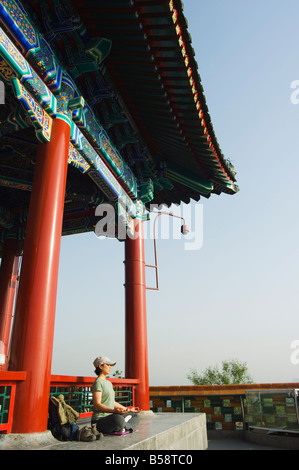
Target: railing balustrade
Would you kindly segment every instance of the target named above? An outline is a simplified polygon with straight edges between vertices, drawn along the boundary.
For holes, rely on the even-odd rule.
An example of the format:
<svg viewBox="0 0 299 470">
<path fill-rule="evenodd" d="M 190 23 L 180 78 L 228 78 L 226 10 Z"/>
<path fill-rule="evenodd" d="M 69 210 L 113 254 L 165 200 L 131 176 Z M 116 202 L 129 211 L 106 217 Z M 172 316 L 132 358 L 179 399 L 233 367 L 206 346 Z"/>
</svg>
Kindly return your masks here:
<svg viewBox="0 0 299 470">
<path fill-rule="evenodd" d="M 298 432 L 299 428 L 299 400 L 298 396 L 299 388 L 299 383 L 283 383 L 279 384 L 252 384 L 209 386 L 150 387 L 151 409 L 155 412 L 201 412 L 207 415 L 207 429 L 231 430 L 236 428 L 235 425 L 261 426 L 266 417 L 268 426 L 274 420 L 276 411 L 278 422 L 275 421 L 275 428 L 279 427 L 281 421 L 283 428 L 287 427 Z M 86 377 L 51 375 L 50 395 L 54 396 L 63 395 L 66 403 L 73 407 L 83 417 L 91 416 L 93 410 L 92 399 L 92 385 L 96 377 Z M 18 389 L 18 383 L 26 379 L 26 372 L 20 372 L 0 371 L 0 433 L 11 433 L 15 397 Z M 134 379 L 125 379 L 109 378 L 113 385 L 116 393 L 116 400 L 127 407 L 135 406 L 135 391 L 140 380 Z M 247 400 L 252 401 L 251 396 L 252 394 L 264 397 L 262 418 L 256 413 L 252 416 L 252 409 L 247 410 Z M 288 392 L 285 401 L 281 403 L 281 397 L 284 392 Z M 294 395 L 289 395 L 291 390 Z M 276 400 L 278 396 L 280 403 Z"/>
<path fill-rule="evenodd" d="M 63 395 L 66 403 L 79 412 L 81 417 L 91 416 L 92 412 L 92 394 L 91 387 L 96 377 L 75 377 L 52 375 L 51 382 L 50 395 L 53 396 Z M 116 395 L 116 401 L 117 401 L 127 407 L 135 406 L 135 390 L 139 381 L 136 379 L 123 379 L 109 378 L 108 380 L 112 382 Z"/>
<path fill-rule="evenodd" d="M 92 402 L 92 394 L 91 387 L 96 377 L 83 377 L 69 376 L 51 375 L 50 396 L 57 396 L 61 394 L 64 396 L 65 402 L 78 411 L 81 417 L 86 417 L 91 416 L 93 407 Z M 7 434 L 11 432 L 12 426 L 13 413 L 15 398 L 17 391 L 17 384 L 21 381 L 26 380 L 26 372 L 14 372 L 0 371 L 0 433 Z M 135 390 L 140 380 L 134 379 L 124 379 L 108 378 L 113 384 L 116 394 L 116 400 L 120 403 L 127 407 L 135 406 Z"/>
<path fill-rule="evenodd" d="M 5 433 L 9 434 L 11 432 L 14 404 L 17 384 L 21 381 L 24 381 L 26 378 L 26 372 L 14 372 L 0 371 L 0 433 Z"/>
</svg>

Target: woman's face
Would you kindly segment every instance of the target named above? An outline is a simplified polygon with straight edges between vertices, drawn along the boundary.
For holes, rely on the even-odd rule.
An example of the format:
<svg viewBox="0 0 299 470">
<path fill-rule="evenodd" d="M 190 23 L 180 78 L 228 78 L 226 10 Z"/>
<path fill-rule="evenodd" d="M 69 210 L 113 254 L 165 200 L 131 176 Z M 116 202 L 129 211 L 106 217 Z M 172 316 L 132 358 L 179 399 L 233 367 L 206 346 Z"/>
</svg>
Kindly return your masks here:
<svg viewBox="0 0 299 470">
<path fill-rule="evenodd" d="M 105 364 L 103 365 L 101 365 L 101 369 L 103 374 L 105 375 L 109 375 L 111 370 L 111 365 Z"/>
</svg>

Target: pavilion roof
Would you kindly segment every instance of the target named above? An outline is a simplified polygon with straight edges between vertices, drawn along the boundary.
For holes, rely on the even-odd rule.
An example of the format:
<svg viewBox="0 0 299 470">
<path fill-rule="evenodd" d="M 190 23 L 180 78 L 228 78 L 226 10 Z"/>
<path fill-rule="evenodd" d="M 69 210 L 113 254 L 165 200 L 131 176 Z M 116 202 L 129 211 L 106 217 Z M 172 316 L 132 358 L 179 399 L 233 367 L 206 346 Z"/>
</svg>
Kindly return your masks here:
<svg viewBox="0 0 299 470">
<path fill-rule="evenodd" d="M 96 0 L 71 0 L 87 30 L 90 37 L 105 37 L 113 42 L 110 54 L 105 61 L 105 65 L 139 131 L 149 149 L 153 162 L 164 169 L 164 177 L 155 182 L 154 202 L 170 204 L 170 203 L 189 202 L 190 198 L 197 200 L 202 196 L 208 197 L 212 193 L 223 193 L 234 194 L 239 190 L 236 184 L 235 171 L 231 163 L 224 158 L 214 132 L 199 73 L 191 38 L 183 11 L 183 3 L 179 0 L 110 0 L 106 2 L 100 2 Z"/>
</svg>

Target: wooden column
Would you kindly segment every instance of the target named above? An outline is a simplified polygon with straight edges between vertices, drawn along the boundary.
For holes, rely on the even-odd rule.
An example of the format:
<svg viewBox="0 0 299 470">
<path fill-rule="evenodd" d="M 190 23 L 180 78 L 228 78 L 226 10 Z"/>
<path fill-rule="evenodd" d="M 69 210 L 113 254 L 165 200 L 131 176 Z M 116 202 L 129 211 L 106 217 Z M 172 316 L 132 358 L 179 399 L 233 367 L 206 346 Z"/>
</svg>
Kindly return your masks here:
<svg viewBox="0 0 299 470">
<path fill-rule="evenodd" d="M 52 128 L 51 141 L 39 145 L 25 238 L 22 267 L 13 330 L 9 371 L 27 371 L 27 380 L 18 386 L 15 403 L 12 433 L 31 433 L 47 431 L 47 424 L 52 356 L 56 302 L 58 272 L 67 170 L 70 133 L 70 126 L 63 119 L 54 119 Z"/>
<path fill-rule="evenodd" d="M 136 406 L 138 406 L 143 410 L 149 410 L 149 389 L 148 366 L 147 327 L 146 302 L 145 266 L 144 253 L 144 247 L 143 224 L 142 220 L 136 220 L 135 233 L 134 240 L 127 236 L 125 243 L 125 316 L 126 314 L 125 330 L 126 336 L 125 341 L 126 363 L 126 378 L 136 378 L 140 380 L 140 384 L 136 387 Z"/>
</svg>

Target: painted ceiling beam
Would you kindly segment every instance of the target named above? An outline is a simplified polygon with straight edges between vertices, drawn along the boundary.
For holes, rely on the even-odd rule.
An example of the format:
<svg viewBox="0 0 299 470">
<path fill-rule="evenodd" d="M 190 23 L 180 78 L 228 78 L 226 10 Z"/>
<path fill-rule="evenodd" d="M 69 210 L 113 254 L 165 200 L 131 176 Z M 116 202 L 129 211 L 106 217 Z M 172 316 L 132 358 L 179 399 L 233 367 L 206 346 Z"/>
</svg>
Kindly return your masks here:
<svg viewBox="0 0 299 470">
<path fill-rule="evenodd" d="M 8 0 L 0 4 L 0 17 L 6 27 L 22 47 L 25 57 L 21 54 L 2 29 L 0 29 L 0 53 L 10 70 L 10 75 L 15 75 L 51 117 L 57 117 L 57 99 L 54 95 L 60 96 L 65 94 L 63 87 L 65 82 L 74 89 L 74 95 L 81 100 L 80 95 L 73 80 L 69 77 L 64 68 L 60 65 L 51 48 L 42 36 L 30 22 L 25 11 L 18 1 Z M 70 106 L 71 113 L 69 121 L 71 126 L 72 119 L 76 124 L 93 143 L 95 150 L 100 153 L 113 172 L 119 182 L 134 200 L 138 200 L 138 184 L 135 177 L 129 167 L 124 161 L 103 128 L 98 122 L 90 107 L 83 101 L 77 106 Z M 86 49 L 87 54 L 93 57 L 97 67 L 104 58 L 109 54 L 111 45 L 109 40 L 93 39 L 88 42 Z M 26 58 L 34 63 L 46 83 L 42 81 L 28 62 Z M 69 110 L 64 106 L 62 114 L 67 115 Z M 59 82 L 53 80 L 53 76 L 59 77 Z M 0 72 L 3 73 L 4 67 L 1 68 Z M 53 88 L 52 93 L 48 86 Z"/>
</svg>

